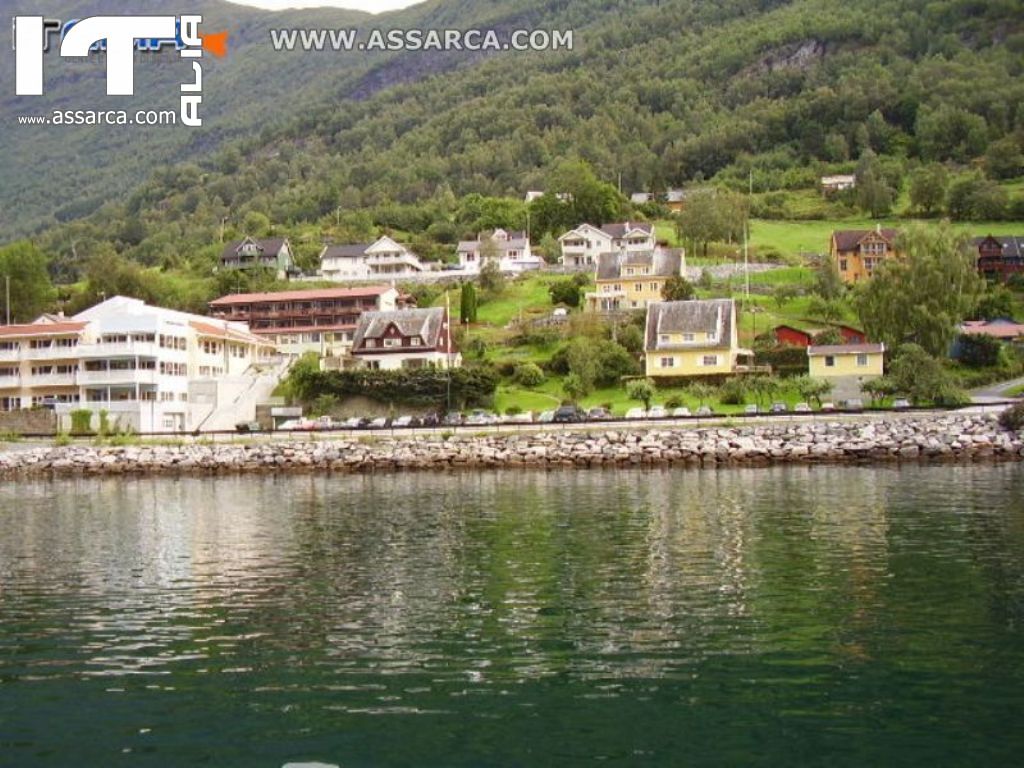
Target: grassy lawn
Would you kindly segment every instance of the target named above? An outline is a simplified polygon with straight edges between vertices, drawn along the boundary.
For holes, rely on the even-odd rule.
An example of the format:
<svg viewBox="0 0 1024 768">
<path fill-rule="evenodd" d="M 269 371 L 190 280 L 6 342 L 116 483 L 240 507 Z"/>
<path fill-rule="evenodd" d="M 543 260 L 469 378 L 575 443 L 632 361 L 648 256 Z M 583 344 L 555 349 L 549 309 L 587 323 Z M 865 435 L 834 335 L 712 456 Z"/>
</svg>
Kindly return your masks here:
<svg viewBox="0 0 1024 768">
<path fill-rule="evenodd" d="M 527 389 L 513 385 L 499 385 L 495 400 L 495 411 L 502 413 L 513 407 L 536 414 L 557 408 L 565 398 L 562 388 L 563 377 L 553 376 L 536 388 Z M 621 416 L 633 408 L 642 408 L 642 403 L 629 398 L 624 387 L 608 387 L 596 390 L 581 400 L 579 405 L 587 409 L 600 406 L 609 407 L 614 415 Z M 651 405 L 665 406 L 669 400 L 676 399 L 693 412 L 702 404 L 684 388 L 659 388 Z M 745 405 L 722 404 L 716 396 L 703 402 L 719 414 L 735 414 L 743 412 Z M 798 393 L 784 388 L 771 398 L 771 402 L 786 402 L 791 409 L 800 399 Z M 764 402 L 765 407 L 770 403 Z"/>
</svg>

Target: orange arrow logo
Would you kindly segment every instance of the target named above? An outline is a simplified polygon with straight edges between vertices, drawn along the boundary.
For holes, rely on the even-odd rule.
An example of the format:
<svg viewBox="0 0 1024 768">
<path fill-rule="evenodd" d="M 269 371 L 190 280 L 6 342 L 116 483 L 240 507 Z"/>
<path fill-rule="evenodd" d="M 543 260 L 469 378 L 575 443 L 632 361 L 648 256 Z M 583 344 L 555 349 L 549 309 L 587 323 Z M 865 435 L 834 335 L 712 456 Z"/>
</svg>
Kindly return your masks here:
<svg viewBox="0 0 1024 768">
<path fill-rule="evenodd" d="M 222 31 L 201 36 L 202 48 L 210 52 L 217 57 L 222 57 L 226 56 L 228 48 L 228 38 L 229 34 L 227 30 Z"/>
</svg>

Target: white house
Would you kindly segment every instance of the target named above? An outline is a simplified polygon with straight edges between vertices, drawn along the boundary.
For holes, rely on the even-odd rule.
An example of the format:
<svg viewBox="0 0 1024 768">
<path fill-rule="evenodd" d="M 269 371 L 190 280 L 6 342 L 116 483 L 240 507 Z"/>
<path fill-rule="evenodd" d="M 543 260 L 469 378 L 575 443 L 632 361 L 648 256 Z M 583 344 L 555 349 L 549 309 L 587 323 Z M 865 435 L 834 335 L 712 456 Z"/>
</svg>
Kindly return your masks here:
<svg viewBox="0 0 1024 768">
<path fill-rule="evenodd" d="M 54 407 L 63 428 L 70 428 L 70 412 L 77 409 L 91 410 L 95 427 L 100 411 L 106 411 L 110 422 L 140 432 L 192 430 L 204 425 L 218 408 L 231 403 L 230 423 L 253 418 L 254 414 L 244 413 L 234 419 L 239 394 L 250 391 L 266 369 L 273 367 L 274 346 L 247 331 L 247 326 L 148 305 L 138 299 L 116 296 L 68 319 L 41 318 L 32 324 L 0 327 L 0 409 L 8 410 L 37 406 Z M 190 394 L 197 385 L 203 385 L 203 402 L 194 402 Z"/>
<path fill-rule="evenodd" d="M 607 224 L 599 228 L 589 224 L 583 224 L 559 237 L 562 253 L 561 262 L 564 267 L 596 267 L 600 253 L 653 251 L 657 248 L 653 224 L 648 223 L 623 222 L 611 224 Z"/>
<path fill-rule="evenodd" d="M 840 175 L 834 175 L 822 176 L 820 181 L 823 192 L 828 193 L 843 191 L 855 188 L 856 184 L 856 176 L 852 174 L 842 174 Z"/>
<path fill-rule="evenodd" d="M 475 241 L 460 241 L 457 250 L 461 271 L 478 274 L 486 260 L 496 260 L 502 273 L 519 273 L 541 268 L 544 263 L 542 257 L 532 254 L 529 240 L 525 232 L 497 229 L 492 232 L 481 233 Z"/>
<path fill-rule="evenodd" d="M 445 308 L 432 308 L 398 310 L 387 312 L 368 312 L 363 314 L 357 327 L 352 349 L 352 356 L 366 367 L 378 369 L 408 369 L 428 367 L 446 368 L 461 366 L 461 356 L 452 344 L 448 317 Z"/>
<path fill-rule="evenodd" d="M 320 274 L 323 279 L 338 282 L 374 281 L 403 279 L 413 277 L 425 272 L 426 268 L 415 254 L 403 245 L 390 238 L 385 236 L 370 244 L 335 245 L 324 248 L 320 255 Z"/>
</svg>

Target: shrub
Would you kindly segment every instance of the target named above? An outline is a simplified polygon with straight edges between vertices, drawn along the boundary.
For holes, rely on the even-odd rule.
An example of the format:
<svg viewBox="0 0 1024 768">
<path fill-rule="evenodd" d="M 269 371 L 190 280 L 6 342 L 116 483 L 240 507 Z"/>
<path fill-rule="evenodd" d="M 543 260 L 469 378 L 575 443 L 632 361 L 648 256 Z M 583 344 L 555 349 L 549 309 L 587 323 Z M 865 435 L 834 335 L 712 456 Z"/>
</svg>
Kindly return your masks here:
<svg viewBox="0 0 1024 768">
<path fill-rule="evenodd" d="M 87 409 L 78 409 L 70 412 L 71 422 L 71 435 L 83 435 L 91 433 L 91 428 L 92 412 Z"/>
<path fill-rule="evenodd" d="M 514 416 L 518 415 L 522 413 L 522 409 L 518 406 L 511 406 L 506 409 L 505 414 L 509 416 Z"/>
<path fill-rule="evenodd" d="M 719 396 L 720 401 L 724 404 L 737 405 L 744 404 L 747 398 L 748 392 L 746 384 L 741 378 L 733 378 L 728 380 L 720 387 Z"/>
<path fill-rule="evenodd" d="M 666 400 L 665 407 L 669 409 L 674 409 L 682 407 L 683 403 L 682 399 L 678 396 L 672 396 Z"/>
<path fill-rule="evenodd" d="M 1024 402 L 1019 402 L 1009 407 L 1000 414 L 999 421 L 1000 425 L 1005 429 L 1014 431 L 1018 431 L 1024 428 Z"/>
<path fill-rule="evenodd" d="M 545 377 L 543 372 L 540 367 L 533 363 L 521 363 L 515 367 L 513 379 L 518 385 L 529 388 L 536 387 L 543 383 Z"/>
</svg>

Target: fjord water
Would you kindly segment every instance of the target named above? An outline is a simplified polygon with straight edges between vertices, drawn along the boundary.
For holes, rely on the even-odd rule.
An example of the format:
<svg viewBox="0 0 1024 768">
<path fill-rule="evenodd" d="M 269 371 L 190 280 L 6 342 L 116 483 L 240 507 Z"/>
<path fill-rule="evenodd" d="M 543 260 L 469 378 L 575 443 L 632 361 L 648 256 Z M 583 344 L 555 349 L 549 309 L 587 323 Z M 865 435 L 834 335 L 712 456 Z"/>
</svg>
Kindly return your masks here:
<svg viewBox="0 0 1024 768">
<path fill-rule="evenodd" d="M 667 765 L 740 764 L 916 765 L 1011 764 L 1024 750 L 1024 466 L 997 466 L 534 473 L 79 481 L 4 484 L 0 492 L 0 766 L 274 766 L 312 760 L 343 766 Z"/>
</svg>

